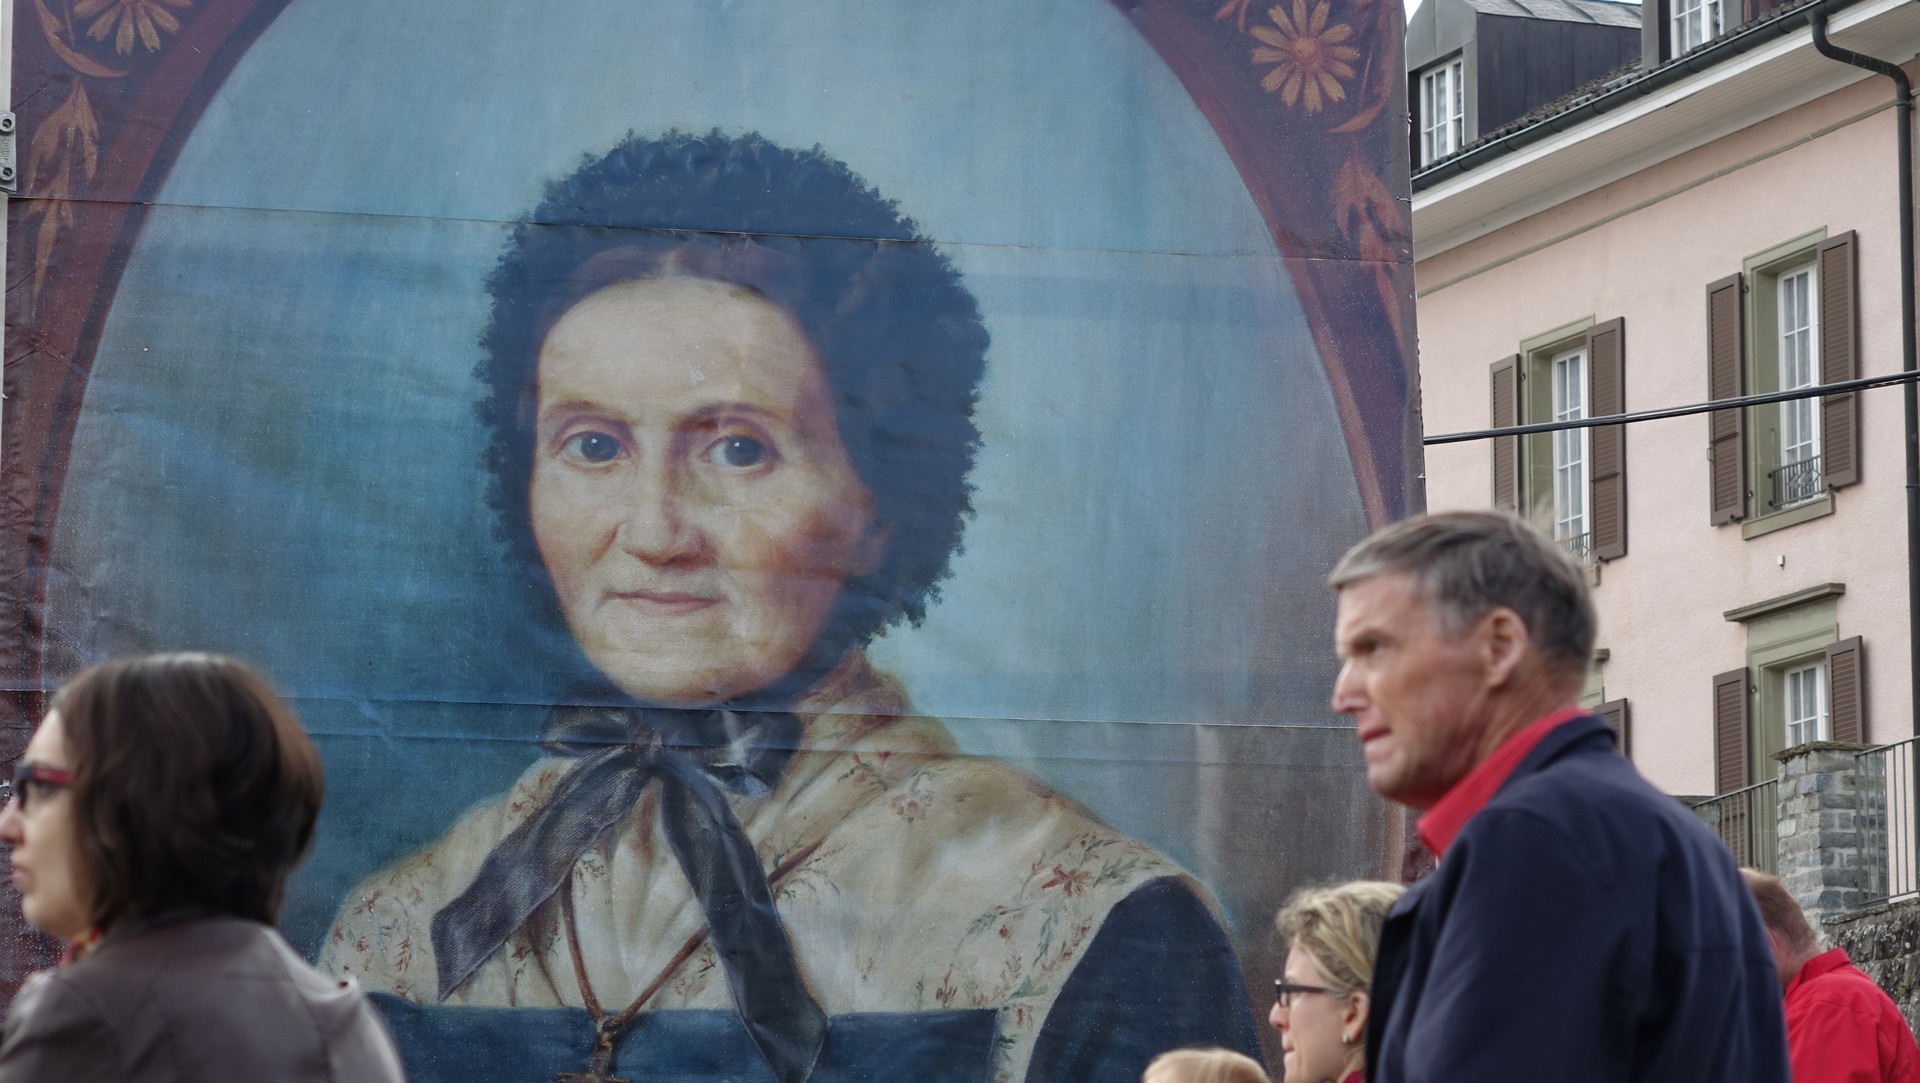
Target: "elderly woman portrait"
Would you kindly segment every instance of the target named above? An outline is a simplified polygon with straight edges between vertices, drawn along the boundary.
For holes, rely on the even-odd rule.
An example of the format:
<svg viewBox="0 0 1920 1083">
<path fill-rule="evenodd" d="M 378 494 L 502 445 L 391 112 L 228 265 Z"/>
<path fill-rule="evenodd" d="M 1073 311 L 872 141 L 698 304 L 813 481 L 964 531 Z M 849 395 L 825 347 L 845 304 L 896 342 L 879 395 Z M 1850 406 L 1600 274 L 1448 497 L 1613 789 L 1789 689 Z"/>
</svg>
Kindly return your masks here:
<svg viewBox="0 0 1920 1083">
<path fill-rule="evenodd" d="M 288 875 L 308 850 L 323 792 L 320 759 L 297 719 L 257 674 L 229 658 L 169 653 L 105 663 L 83 671 L 58 693 L 18 762 L 0 827 L 25 921 L 68 944 L 67 964 L 29 979 L 12 1005 L 0 1043 L 0 1083 L 95 1080 L 207 1083 L 239 1079 L 316 1083 L 344 1080 L 395 1083 L 403 1079 L 399 1058 L 382 1024 L 355 983 L 321 977 L 272 929 Z"/>
<path fill-rule="evenodd" d="M 1276 917 L 1276 926 L 1289 945 L 1282 978 L 1276 980 L 1276 998 L 1268 1020 L 1282 1035 L 1284 1083 L 1362 1083 L 1365 1067 L 1365 1037 L 1375 956 L 1387 913 L 1405 889 L 1401 884 L 1357 880 L 1331 887 L 1305 889 L 1292 896 Z"/>
<path fill-rule="evenodd" d="M 512 617 L 534 648 L 526 662 L 578 676 L 541 733 L 546 754 L 505 793 L 470 810 L 439 840 L 365 880 L 343 903 L 320 966 L 419 1005 L 586 1009 L 592 1040 L 545 1069 L 751 1075 L 796 1081 L 833 1064 L 908 1078 L 1075 1080 L 1137 1078 L 1153 1055 L 1182 1045 L 1254 1046 L 1239 970 L 1205 889 L 1169 860 L 1017 769 L 961 755 L 941 722 L 916 714 L 900 684 L 870 664 L 863 648 L 890 627 L 921 620 L 960 547 L 979 437 L 971 417 L 989 346 L 976 304 L 951 265 L 894 206 L 830 156 L 718 133 L 629 139 L 560 180 L 512 237 L 489 282 L 492 306 L 479 373 L 500 539 L 527 574 Z"/>
</svg>

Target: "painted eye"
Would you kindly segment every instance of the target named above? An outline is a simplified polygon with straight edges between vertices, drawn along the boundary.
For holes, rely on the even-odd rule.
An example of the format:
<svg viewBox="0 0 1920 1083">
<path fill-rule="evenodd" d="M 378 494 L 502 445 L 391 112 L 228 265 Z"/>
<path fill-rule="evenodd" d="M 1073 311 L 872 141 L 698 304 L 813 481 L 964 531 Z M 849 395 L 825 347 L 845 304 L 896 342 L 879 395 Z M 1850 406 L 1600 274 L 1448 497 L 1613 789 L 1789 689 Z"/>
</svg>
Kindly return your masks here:
<svg viewBox="0 0 1920 1083">
<path fill-rule="evenodd" d="M 767 447 L 760 441 L 748 436 L 731 436 L 718 441 L 709 452 L 709 460 L 715 465 L 739 469 L 750 468 L 762 464 L 768 456 Z"/>
<path fill-rule="evenodd" d="M 613 436 L 602 432 L 593 431 L 578 434 L 568 439 L 564 447 L 565 452 L 591 463 L 603 463 L 611 461 L 619 455 L 621 449 L 619 441 Z"/>
</svg>

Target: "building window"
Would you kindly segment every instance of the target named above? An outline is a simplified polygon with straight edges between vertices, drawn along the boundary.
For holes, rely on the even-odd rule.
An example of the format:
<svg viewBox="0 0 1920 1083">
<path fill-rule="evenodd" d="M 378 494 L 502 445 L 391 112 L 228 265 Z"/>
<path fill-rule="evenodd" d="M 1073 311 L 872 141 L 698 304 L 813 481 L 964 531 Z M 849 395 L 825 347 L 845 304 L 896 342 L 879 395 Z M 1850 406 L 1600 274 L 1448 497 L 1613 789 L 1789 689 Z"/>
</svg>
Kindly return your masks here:
<svg viewBox="0 0 1920 1083">
<path fill-rule="evenodd" d="M 1522 515 L 1582 559 L 1611 560 L 1626 555 L 1626 493 L 1625 436 L 1622 425 L 1560 430 L 1492 440 L 1493 503 Z M 1523 343 L 1525 351 L 1491 367 L 1492 420 L 1495 427 L 1531 423 L 1577 421 L 1624 412 L 1625 322 L 1617 319 L 1596 325 L 1588 319 Z"/>
<path fill-rule="evenodd" d="M 1672 10 L 1672 52 L 1674 56 L 1683 54 L 1719 36 L 1722 31 L 1722 0 L 1674 0 Z"/>
<path fill-rule="evenodd" d="M 1466 142 L 1463 61 L 1457 58 L 1422 73 L 1420 87 L 1421 115 L 1421 165 L 1429 164 L 1461 149 Z"/>
<path fill-rule="evenodd" d="M 1551 511 L 1554 527 L 1554 537 L 1578 556 L 1585 557 L 1590 547 L 1588 473 L 1588 429 L 1571 429 L 1552 432 L 1553 497 Z M 1584 420 L 1587 416 L 1588 385 L 1586 349 L 1582 346 L 1551 357 L 1551 416 L 1554 421 Z"/>
<path fill-rule="evenodd" d="M 1775 275 L 1773 281 L 1776 304 L 1776 346 L 1779 390 L 1794 390 L 1816 386 L 1819 382 L 1817 314 L 1814 306 L 1816 267 L 1812 262 Z M 1778 465 L 1771 473 L 1769 507 L 1784 509 L 1821 495 L 1818 400 L 1801 399 L 1778 403 Z"/>
<path fill-rule="evenodd" d="M 1726 611 L 1725 619 L 1744 625 L 1747 644 L 1746 666 L 1713 677 L 1716 792 L 1725 793 L 1777 777 L 1779 751 L 1814 741 L 1863 742 L 1866 733 L 1863 641 L 1858 637 L 1841 639 L 1836 601 L 1847 592 L 1844 583 L 1828 583 Z"/>
<path fill-rule="evenodd" d="M 1746 260 L 1746 270 L 1708 285 L 1708 358 L 1710 397 L 1716 399 L 1810 388 L 1854 379 L 1859 375 L 1856 236 L 1850 232 L 1829 239 L 1818 233 L 1788 242 Z M 1743 535 L 1752 537 L 1833 512 L 1832 491 L 1857 483 L 1860 473 L 1858 392 L 1717 411 L 1709 415 L 1710 521 L 1716 524 L 1743 522 Z"/>
<path fill-rule="evenodd" d="M 1785 670 L 1782 675 L 1783 689 L 1784 747 L 1789 748 L 1812 741 L 1826 739 L 1827 718 L 1825 697 L 1826 667 L 1823 659 L 1819 662 Z"/>
</svg>

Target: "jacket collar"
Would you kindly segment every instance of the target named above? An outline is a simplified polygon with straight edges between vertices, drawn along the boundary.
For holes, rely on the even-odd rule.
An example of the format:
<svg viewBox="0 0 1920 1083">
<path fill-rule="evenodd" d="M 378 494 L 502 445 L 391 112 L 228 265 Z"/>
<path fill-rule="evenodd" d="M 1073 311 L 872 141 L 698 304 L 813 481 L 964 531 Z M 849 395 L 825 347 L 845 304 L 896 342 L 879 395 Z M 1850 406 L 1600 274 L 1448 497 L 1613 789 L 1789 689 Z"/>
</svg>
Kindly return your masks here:
<svg viewBox="0 0 1920 1083">
<path fill-rule="evenodd" d="M 1420 839 L 1436 857 L 1440 857 L 1472 818 L 1505 786 L 1510 777 L 1534 763 L 1536 754 L 1571 722 L 1583 717 L 1584 712 L 1576 708 L 1568 708 L 1537 720 L 1511 736 L 1453 786 L 1417 823 Z"/>
<path fill-rule="evenodd" d="M 1803 965 L 1793 979 L 1786 984 L 1783 994 L 1790 996 L 1794 990 L 1803 984 L 1831 972 L 1851 966 L 1851 960 L 1844 948 L 1836 947 L 1809 960 Z"/>
</svg>

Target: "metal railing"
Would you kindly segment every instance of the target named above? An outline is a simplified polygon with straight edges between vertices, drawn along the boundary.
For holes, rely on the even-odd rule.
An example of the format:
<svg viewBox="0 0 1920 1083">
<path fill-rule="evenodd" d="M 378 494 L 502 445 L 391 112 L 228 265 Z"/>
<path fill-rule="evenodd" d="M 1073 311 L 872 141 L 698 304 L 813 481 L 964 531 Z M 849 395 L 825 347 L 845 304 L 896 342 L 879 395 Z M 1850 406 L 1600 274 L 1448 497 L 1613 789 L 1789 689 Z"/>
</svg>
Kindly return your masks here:
<svg viewBox="0 0 1920 1083">
<path fill-rule="evenodd" d="M 1857 754 L 1855 778 L 1859 826 L 1862 835 L 1858 866 L 1861 873 L 1864 901 L 1869 904 L 1920 894 L 1920 835 L 1916 835 L 1915 779 L 1920 770 L 1920 736 L 1869 749 Z"/>
<path fill-rule="evenodd" d="M 1769 873 L 1776 873 L 1778 863 L 1778 779 L 1759 783 L 1693 804 L 1692 811 L 1726 843 L 1740 865 L 1753 867 Z"/>
<path fill-rule="evenodd" d="M 1768 473 L 1772 483 L 1771 507 L 1780 508 L 1799 503 L 1819 496 L 1825 489 L 1821 466 L 1821 456 L 1815 455 L 1780 467 Z"/>
<path fill-rule="evenodd" d="M 1559 538 L 1557 542 L 1573 556 L 1576 561 L 1585 564 L 1591 562 L 1592 535 L 1590 531 L 1576 535 Z"/>
</svg>

